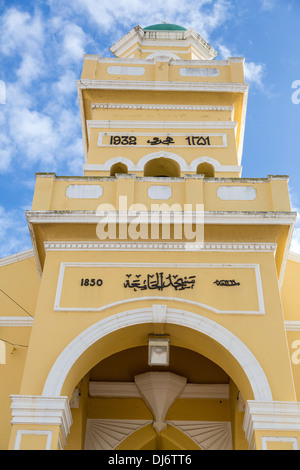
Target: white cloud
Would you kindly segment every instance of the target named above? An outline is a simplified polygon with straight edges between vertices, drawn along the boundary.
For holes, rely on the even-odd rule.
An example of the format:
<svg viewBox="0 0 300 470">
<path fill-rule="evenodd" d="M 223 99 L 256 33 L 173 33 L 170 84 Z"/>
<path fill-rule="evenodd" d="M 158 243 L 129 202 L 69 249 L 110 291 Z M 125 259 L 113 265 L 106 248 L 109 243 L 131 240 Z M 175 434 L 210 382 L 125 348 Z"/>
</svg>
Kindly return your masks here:
<svg viewBox="0 0 300 470">
<path fill-rule="evenodd" d="M 65 26 L 63 33 L 63 50 L 64 52 L 60 58 L 60 62 L 82 61 L 82 58 L 84 53 L 84 49 L 87 42 L 87 38 L 82 28 L 73 23 L 70 23 Z"/>
<path fill-rule="evenodd" d="M 245 80 L 260 87 L 262 86 L 262 81 L 264 73 L 265 67 L 263 64 L 257 64 L 253 62 L 249 62 L 245 61 L 245 65 L 244 69 L 245 73 Z"/>
<path fill-rule="evenodd" d="M 12 53 L 23 54 L 23 52 L 34 49 L 37 51 L 44 42 L 44 29 L 41 17 L 37 14 L 32 17 L 28 12 L 23 12 L 14 8 L 9 8 L 0 20 L 1 39 L 0 50 L 2 53 L 7 55 Z"/>
<path fill-rule="evenodd" d="M 75 0 L 71 3 L 64 0 L 50 0 L 50 5 L 53 11 L 61 10 L 61 15 L 71 16 L 70 14 L 82 15 L 88 19 L 91 23 L 99 26 L 104 34 L 110 34 L 116 36 L 119 30 L 126 28 L 132 28 L 138 24 L 143 27 L 164 21 L 178 24 L 188 27 L 193 26 L 207 41 L 211 32 L 227 20 L 232 6 L 231 1 L 227 0 L 166 0 L 162 2 L 159 0 L 152 0 L 150 4 L 147 2 L 139 0 L 103 0 L 100 2 L 97 0 Z M 133 17 L 136 21 L 133 27 L 132 23 Z"/>
<path fill-rule="evenodd" d="M 269 11 L 276 7 L 276 0 L 261 0 L 262 5 L 261 6 L 262 10 L 265 11 Z"/>
<path fill-rule="evenodd" d="M 22 62 L 16 74 L 21 83 L 25 86 L 30 85 L 32 81 L 37 79 L 43 75 L 42 61 L 33 55 L 25 53 L 22 58 Z"/>
</svg>

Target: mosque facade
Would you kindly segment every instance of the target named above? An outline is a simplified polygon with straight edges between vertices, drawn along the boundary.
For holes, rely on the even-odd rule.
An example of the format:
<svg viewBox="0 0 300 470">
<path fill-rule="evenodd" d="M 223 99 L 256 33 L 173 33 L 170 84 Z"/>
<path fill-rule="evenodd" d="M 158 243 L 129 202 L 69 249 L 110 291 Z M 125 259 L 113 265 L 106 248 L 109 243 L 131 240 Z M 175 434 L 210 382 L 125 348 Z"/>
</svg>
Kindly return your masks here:
<svg viewBox="0 0 300 470">
<path fill-rule="evenodd" d="M 137 26 L 111 47 L 111 57 L 84 55 L 82 75 L 77 83 L 84 152 L 83 176 L 58 176 L 53 173 L 37 173 L 32 207 L 26 213 L 33 249 L 0 259 L 1 314 L 0 319 L 0 448 L 4 450 L 298 450 L 300 443 L 300 256 L 289 251 L 297 214 L 291 211 L 287 176 L 269 175 L 264 178 L 242 178 L 242 160 L 249 87 L 244 78 L 244 58 L 236 57 L 218 61 L 216 51 L 193 29 L 165 23 L 144 28 Z"/>
</svg>

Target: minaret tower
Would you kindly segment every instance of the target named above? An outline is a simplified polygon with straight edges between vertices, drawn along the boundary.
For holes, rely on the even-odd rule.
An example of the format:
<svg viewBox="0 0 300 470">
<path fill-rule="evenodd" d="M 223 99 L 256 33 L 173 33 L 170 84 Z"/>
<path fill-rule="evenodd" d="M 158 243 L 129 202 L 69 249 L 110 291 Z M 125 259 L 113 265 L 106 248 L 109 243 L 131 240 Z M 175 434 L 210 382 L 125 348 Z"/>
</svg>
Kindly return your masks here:
<svg viewBox="0 0 300 470">
<path fill-rule="evenodd" d="M 277 176 L 253 179 L 242 177 L 242 161 L 248 90 L 244 75 L 244 58 L 218 60 L 216 51 L 193 29 L 164 23 L 143 28 L 138 25 L 111 47 L 112 58 L 85 54 L 81 78 L 77 82 L 84 151 L 83 175 L 77 177 L 37 174 L 33 205 L 27 216 L 39 279 L 29 346 L 18 388 L 14 385 L 11 395 L 12 421 L 10 448 L 123 450 L 262 449 L 282 449 L 299 448 L 300 437 L 299 372 L 291 367 L 290 340 L 286 333 L 281 291 L 295 218 L 290 205 L 287 176 Z"/>
</svg>

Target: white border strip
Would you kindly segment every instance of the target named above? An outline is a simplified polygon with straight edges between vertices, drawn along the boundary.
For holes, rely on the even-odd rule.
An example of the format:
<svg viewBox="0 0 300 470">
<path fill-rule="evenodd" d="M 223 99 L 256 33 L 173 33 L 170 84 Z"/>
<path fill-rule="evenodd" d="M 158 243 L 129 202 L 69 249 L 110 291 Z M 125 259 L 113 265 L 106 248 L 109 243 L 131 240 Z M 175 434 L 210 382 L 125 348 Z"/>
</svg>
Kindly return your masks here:
<svg viewBox="0 0 300 470">
<path fill-rule="evenodd" d="M 44 450 L 51 450 L 52 436 L 53 433 L 52 430 L 18 430 L 16 434 L 16 438 L 14 448 L 14 450 L 20 450 L 21 443 L 21 439 L 23 435 L 39 435 L 37 436 L 43 435 L 47 436 L 46 447 Z"/>
<path fill-rule="evenodd" d="M 29 249 L 19 253 L 8 256 L 0 259 L 0 267 L 2 267 L 11 264 L 28 259 L 29 258 L 34 257 L 34 254 L 33 249 Z"/>
<path fill-rule="evenodd" d="M 29 317 L 21 316 L 16 317 L 10 316 L 0 316 L 0 327 L 32 327 L 34 319 Z"/>
<path fill-rule="evenodd" d="M 260 266 L 257 264 L 204 264 L 182 263 L 83 263 L 71 262 L 69 263 L 61 263 L 59 273 L 56 293 L 54 307 L 54 311 L 65 311 L 69 312 L 80 311 L 99 312 L 115 306 L 133 302 L 138 302 L 150 300 L 176 301 L 198 306 L 198 307 L 207 309 L 218 314 L 239 314 L 264 315 L 265 311 L 262 282 L 260 271 Z M 124 267 L 133 268 L 137 267 L 158 268 L 182 268 L 201 269 L 205 268 L 236 269 L 255 269 L 257 293 L 259 307 L 257 311 L 229 310 L 220 310 L 202 303 L 185 299 L 178 298 L 174 296 L 170 297 L 159 296 L 139 297 L 126 300 L 122 300 L 96 308 L 65 308 L 60 307 L 60 303 L 65 272 L 65 268 L 80 267 L 113 268 Z"/>
<path fill-rule="evenodd" d="M 142 242 L 131 243 L 123 242 L 102 242 L 62 241 L 48 242 L 44 242 L 45 251 L 126 251 L 180 251 L 187 252 L 191 251 L 216 252 L 264 252 L 275 253 L 277 247 L 277 243 L 206 243 L 202 244 L 192 243 L 180 243 Z"/>
</svg>

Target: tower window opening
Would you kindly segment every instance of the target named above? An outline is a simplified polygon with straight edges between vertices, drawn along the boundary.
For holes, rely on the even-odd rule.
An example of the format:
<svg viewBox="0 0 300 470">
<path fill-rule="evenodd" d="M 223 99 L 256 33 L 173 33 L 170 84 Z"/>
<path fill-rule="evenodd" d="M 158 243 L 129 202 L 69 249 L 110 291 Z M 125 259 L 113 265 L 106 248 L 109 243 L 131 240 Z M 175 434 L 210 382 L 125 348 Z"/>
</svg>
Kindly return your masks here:
<svg viewBox="0 0 300 470">
<path fill-rule="evenodd" d="M 145 164 L 144 171 L 144 177 L 180 177 L 180 167 L 178 163 L 170 159 L 166 158 L 156 158 L 152 160 Z"/>
<path fill-rule="evenodd" d="M 200 164 L 199 164 L 197 168 L 197 174 L 202 174 L 206 177 L 215 177 L 215 170 L 213 166 L 213 165 L 210 164 L 205 162 Z"/>
<path fill-rule="evenodd" d="M 126 165 L 120 162 L 113 164 L 110 170 L 110 176 L 115 176 L 117 173 L 126 174 L 128 173 L 128 169 Z"/>
</svg>

